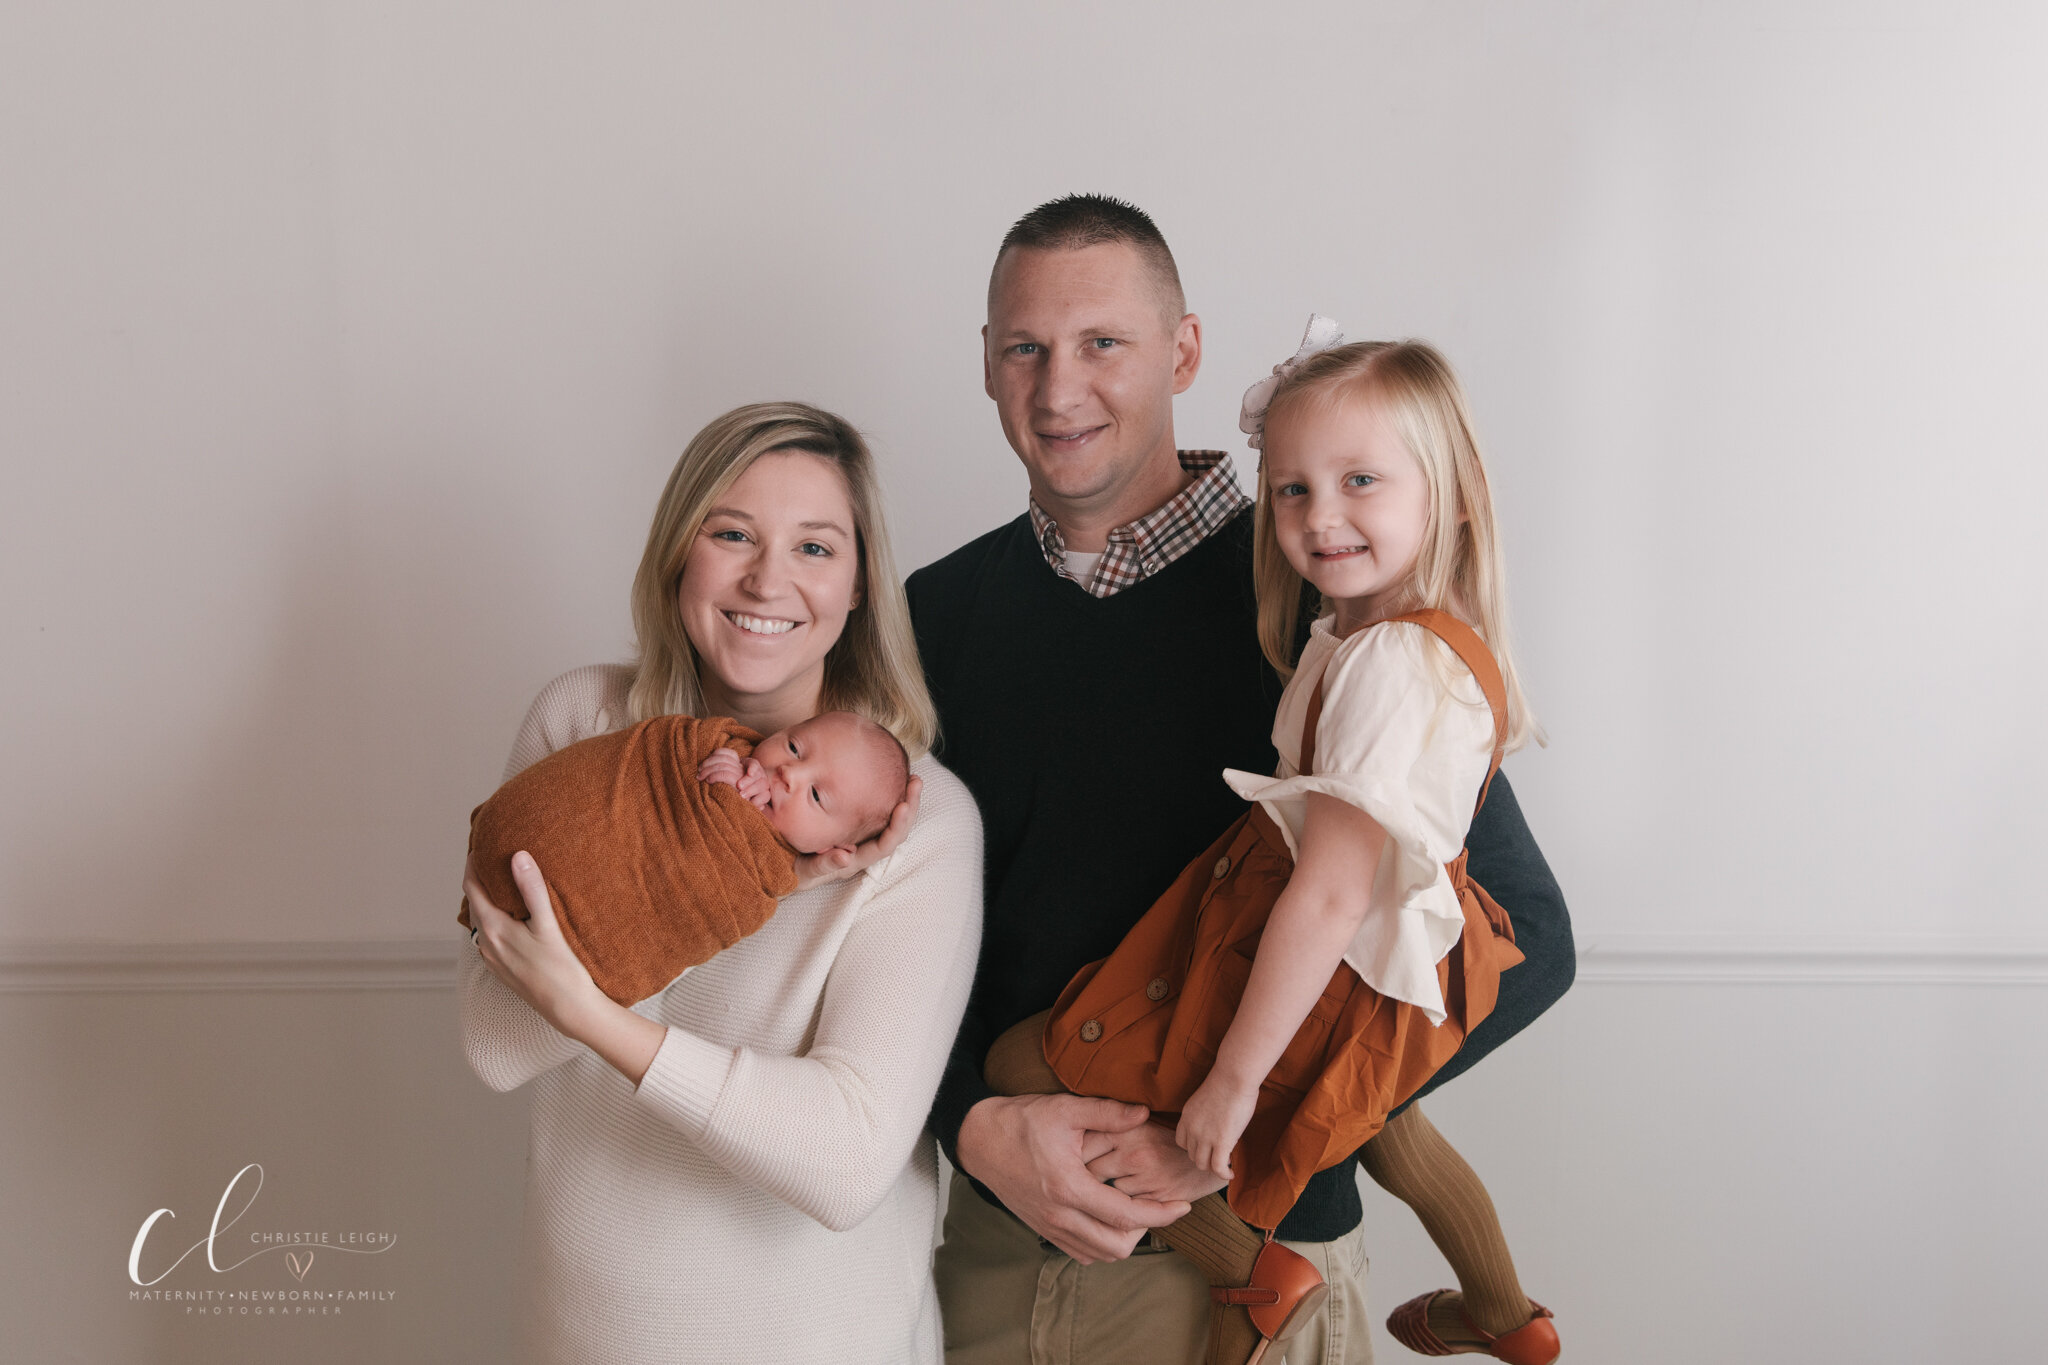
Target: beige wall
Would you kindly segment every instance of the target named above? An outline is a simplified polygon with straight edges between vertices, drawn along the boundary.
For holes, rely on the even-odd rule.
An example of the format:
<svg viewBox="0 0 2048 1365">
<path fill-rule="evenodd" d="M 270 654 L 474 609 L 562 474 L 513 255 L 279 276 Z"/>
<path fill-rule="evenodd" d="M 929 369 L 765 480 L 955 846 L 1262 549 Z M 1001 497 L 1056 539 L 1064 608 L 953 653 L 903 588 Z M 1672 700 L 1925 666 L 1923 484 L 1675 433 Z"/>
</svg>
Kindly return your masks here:
<svg viewBox="0 0 2048 1365">
<path fill-rule="evenodd" d="M 1127 194 L 1161 221 L 1208 332 L 1205 372 L 1178 412 L 1183 442 L 1236 449 L 1239 392 L 1291 349 L 1311 308 L 1363 335 L 1426 335 L 1462 366 L 1490 445 L 1531 689 L 1554 743 L 1512 770 L 1602 978 L 1523 1045 L 1534 1075 L 1465 1082 L 1444 1097 L 1552 1286 L 1615 1358 L 1832 1358 L 1845 1330 L 1903 1360 L 1944 1354 L 1898 1308 L 1941 1310 L 1973 1346 L 2017 1343 L 1995 1316 L 1962 1317 L 1964 1286 L 1992 1288 L 2039 1208 L 1998 1189 L 2043 1115 L 2009 1080 L 2038 1066 L 2048 948 L 2024 850 L 2041 822 L 2043 597 L 2036 524 L 2048 482 L 2039 382 L 2048 304 L 2048 88 L 2038 78 L 2048 19 L 2039 5 L 1428 3 L 580 6 L 82 1 L 0 13 L 0 996 L 7 1317 L 51 1360 L 280 1358 L 243 1336 L 238 1358 L 107 1306 L 137 1217 L 168 1203 L 189 1223 L 247 1159 L 314 1217 L 386 1209 L 407 1235 L 403 1307 L 292 1349 L 297 1360 L 405 1341 L 418 1359 L 493 1358 L 524 1127 L 460 1067 L 443 986 L 389 987 L 441 971 L 467 810 L 491 788 L 527 699 L 557 671 L 630 648 L 624 593 L 660 480 L 692 431 L 738 401 L 797 395 L 843 410 L 875 438 L 906 568 L 1019 511 L 1024 484 L 979 387 L 976 327 L 993 243 L 1022 209 L 1074 188 Z M 1374 1231 L 1384 1285 L 1421 1286 L 1435 1270 L 1390 1218 Z M 1779 1294 L 1827 1306 L 1795 1323 Z"/>
<path fill-rule="evenodd" d="M 1209 330 L 1206 371 L 1179 411 L 1183 440 L 1234 447 L 1240 390 L 1291 349 L 1311 308 L 1367 334 L 1431 336 L 1463 366 L 1495 457 L 1532 689 L 1556 744 L 1515 771 L 1589 932 L 2036 933 L 2023 868 L 2000 857 L 2036 813 L 2044 579 L 2031 559 L 2048 424 L 2035 402 L 2048 292 L 2048 90 L 2035 76 L 2048 24 L 2038 6 L 1399 4 L 1041 6 L 1026 16 L 963 5 L 691 7 L 80 3 L 9 12 L 0 49 L 4 152 L 0 573 L 9 666 L 1 676 L 0 939 L 393 939 L 442 933 L 466 811 L 492 784 L 524 704 L 552 673 L 630 647 L 623 595 L 662 475 L 693 429 L 736 401 L 797 394 L 846 411 L 878 441 L 907 567 L 1016 512 L 1023 485 L 978 385 L 979 302 L 994 241 L 1034 201 L 1082 186 L 1129 194 L 1163 222 Z"/>
</svg>

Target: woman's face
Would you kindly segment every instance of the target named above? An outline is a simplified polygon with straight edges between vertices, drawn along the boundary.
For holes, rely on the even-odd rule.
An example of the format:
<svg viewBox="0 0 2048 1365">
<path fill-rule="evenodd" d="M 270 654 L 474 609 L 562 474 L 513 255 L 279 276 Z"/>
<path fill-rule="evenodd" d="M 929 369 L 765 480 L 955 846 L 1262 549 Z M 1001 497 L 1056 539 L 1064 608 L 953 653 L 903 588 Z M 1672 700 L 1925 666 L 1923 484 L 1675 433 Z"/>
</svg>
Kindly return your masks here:
<svg viewBox="0 0 2048 1365">
<path fill-rule="evenodd" d="M 833 461 L 804 451 L 777 451 L 758 456 L 708 512 L 687 553 L 678 589 L 680 620 L 698 655 L 707 708 L 765 731 L 779 729 L 818 711 L 826 655 L 840 636 L 850 610 L 859 603 L 859 564 L 853 507 L 845 479 Z"/>
</svg>

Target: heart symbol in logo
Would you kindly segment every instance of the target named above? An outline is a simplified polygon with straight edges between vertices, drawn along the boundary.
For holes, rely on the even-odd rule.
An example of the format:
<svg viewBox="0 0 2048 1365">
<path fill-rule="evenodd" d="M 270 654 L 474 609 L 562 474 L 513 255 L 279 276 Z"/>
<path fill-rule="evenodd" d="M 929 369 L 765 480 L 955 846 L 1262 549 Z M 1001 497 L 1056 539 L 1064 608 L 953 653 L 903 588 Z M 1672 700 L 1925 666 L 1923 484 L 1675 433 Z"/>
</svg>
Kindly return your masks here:
<svg viewBox="0 0 2048 1365">
<path fill-rule="evenodd" d="M 289 1269 L 300 1282 L 304 1281 L 313 1261 L 314 1253 L 309 1249 L 305 1254 L 303 1264 L 296 1253 L 288 1251 L 286 1259 Z"/>
</svg>

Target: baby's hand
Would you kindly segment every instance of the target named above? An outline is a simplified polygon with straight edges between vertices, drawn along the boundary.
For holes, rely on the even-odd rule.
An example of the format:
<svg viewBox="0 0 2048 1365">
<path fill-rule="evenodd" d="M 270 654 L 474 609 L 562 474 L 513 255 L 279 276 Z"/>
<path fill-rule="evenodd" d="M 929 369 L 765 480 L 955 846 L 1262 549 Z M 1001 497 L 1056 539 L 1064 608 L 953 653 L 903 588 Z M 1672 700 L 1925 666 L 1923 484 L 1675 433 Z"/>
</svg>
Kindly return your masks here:
<svg viewBox="0 0 2048 1365">
<path fill-rule="evenodd" d="M 742 773 L 735 784 L 741 795 L 761 809 L 767 809 L 770 803 L 769 781 L 764 766 L 757 760 L 750 757 L 742 764 Z"/>
<path fill-rule="evenodd" d="M 733 784 L 741 795 L 759 808 L 765 809 L 769 803 L 768 784 L 764 767 L 752 758 L 741 760 L 734 749 L 718 748 L 700 766 L 698 775 L 701 782 Z"/>
<path fill-rule="evenodd" d="M 1212 1074 L 1185 1103 L 1175 1137 L 1194 1164 L 1227 1181 L 1234 1178 L 1229 1158 L 1254 1112 L 1257 1087 L 1239 1090 L 1229 1086 Z"/>
<path fill-rule="evenodd" d="M 744 766 L 736 751 L 729 748 L 717 748 L 700 766 L 698 776 L 700 780 L 709 783 L 721 783 L 738 786 L 744 771 Z"/>
</svg>

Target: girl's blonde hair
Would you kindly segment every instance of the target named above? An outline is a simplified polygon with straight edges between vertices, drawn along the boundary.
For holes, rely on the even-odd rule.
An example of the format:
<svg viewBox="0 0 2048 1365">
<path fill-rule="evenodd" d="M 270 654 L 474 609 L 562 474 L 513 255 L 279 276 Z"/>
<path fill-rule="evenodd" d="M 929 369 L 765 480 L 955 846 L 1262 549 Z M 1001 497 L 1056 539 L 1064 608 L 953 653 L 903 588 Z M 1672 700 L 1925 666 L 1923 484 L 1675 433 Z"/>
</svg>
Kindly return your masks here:
<svg viewBox="0 0 2048 1365">
<path fill-rule="evenodd" d="M 1443 610 L 1471 623 L 1496 659 L 1506 688 L 1508 751 L 1520 748 L 1532 738 L 1542 742 L 1520 684 L 1509 635 L 1504 562 L 1487 478 L 1462 390 L 1446 359 L 1425 342 L 1356 342 L 1315 354 L 1280 381 L 1267 408 L 1267 424 L 1284 406 L 1365 402 L 1376 404 L 1422 470 L 1429 496 L 1429 524 L 1406 589 L 1391 614 L 1425 608 Z M 1303 617 L 1321 615 L 1322 603 L 1286 559 L 1278 541 L 1272 494 L 1262 466 L 1258 489 L 1254 547 L 1259 637 L 1264 654 L 1284 678 L 1292 675 Z"/>
<path fill-rule="evenodd" d="M 895 569 L 871 453 L 857 430 L 837 415 L 795 401 L 741 406 L 711 421 L 691 441 L 672 471 L 657 507 L 632 592 L 632 613 L 638 640 L 636 671 L 628 696 L 629 720 L 636 723 L 660 714 L 700 714 L 704 703 L 698 656 L 682 625 L 677 592 L 686 557 L 709 510 L 756 459 L 769 452 L 804 451 L 828 460 L 841 472 L 850 494 L 857 540 L 859 597 L 825 662 L 820 710 L 846 709 L 870 718 L 894 734 L 914 757 L 928 751 L 937 734 L 937 717 L 925 683 L 903 590 Z"/>
</svg>

